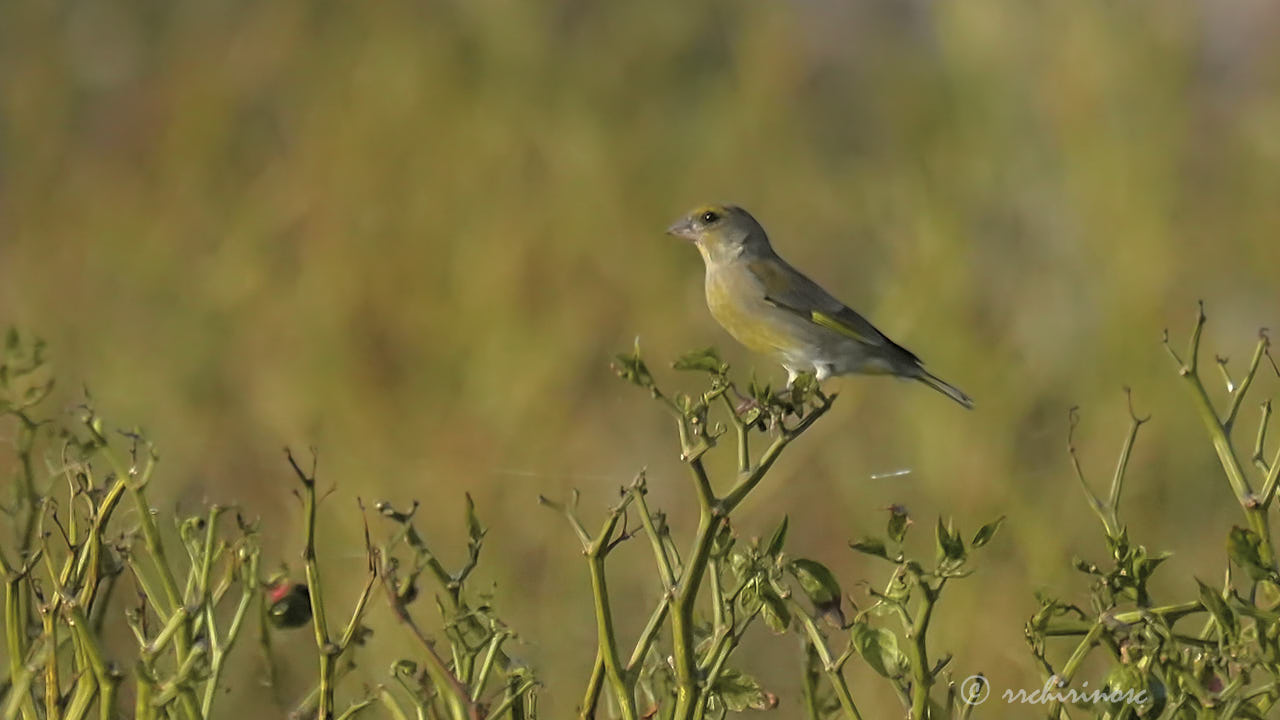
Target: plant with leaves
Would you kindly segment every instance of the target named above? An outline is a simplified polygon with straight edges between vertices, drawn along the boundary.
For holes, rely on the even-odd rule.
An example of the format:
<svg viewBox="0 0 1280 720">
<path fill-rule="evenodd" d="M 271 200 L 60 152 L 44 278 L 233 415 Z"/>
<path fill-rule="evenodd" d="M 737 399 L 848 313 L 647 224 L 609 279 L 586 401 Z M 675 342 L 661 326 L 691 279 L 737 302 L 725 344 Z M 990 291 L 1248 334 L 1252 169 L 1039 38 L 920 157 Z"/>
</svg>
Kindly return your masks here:
<svg viewBox="0 0 1280 720">
<path fill-rule="evenodd" d="M 1244 515 L 1245 525 L 1230 528 L 1226 535 L 1227 563 L 1220 586 L 1197 580 L 1193 599 L 1157 602 L 1148 587 L 1152 576 L 1171 557 L 1134 543 L 1120 517 L 1120 505 L 1130 457 L 1140 428 L 1150 419 L 1136 414 L 1129 400 L 1130 423 L 1106 498 L 1097 496 L 1087 481 L 1072 440 L 1078 417 L 1072 410 L 1068 446 L 1073 466 L 1090 507 L 1101 522 L 1109 558 L 1101 563 L 1075 559 L 1075 568 L 1091 579 L 1088 609 L 1044 596 L 1039 609 L 1026 625 L 1026 637 L 1049 688 L 1057 697 L 1048 707 L 1048 718 L 1065 718 L 1070 704 L 1106 718 L 1264 718 L 1273 713 L 1280 696 L 1280 581 L 1268 517 L 1276 492 L 1280 450 L 1268 462 L 1265 451 L 1271 401 L 1263 401 L 1251 460 L 1258 479 L 1257 491 L 1231 439 L 1244 399 L 1265 359 L 1279 376 L 1266 334 L 1261 333 L 1245 375 L 1236 383 L 1222 357 L 1217 363 L 1227 391 L 1225 412 L 1216 409 L 1199 371 L 1200 339 L 1206 319 L 1202 304 L 1198 310 L 1185 361 L 1164 341 L 1186 383 L 1222 467 L 1225 478 Z M 1111 667 L 1102 688 L 1091 694 L 1070 687 L 1088 657 L 1100 647 L 1109 656 Z M 1058 638 L 1074 638 L 1074 649 L 1061 664 L 1050 659 L 1050 646 Z M 1186 627 L 1191 618 L 1202 618 L 1199 629 Z"/>
<path fill-rule="evenodd" d="M 4 574 L 5 654 L 8 660 L 0 710 L 5 718 L 73 720 L 94 715 L 104 719 L 119 716 L 123 687 L 133 698 L 133 717 L 206 718 L 212 713 L 227 656 L 241 634 L 252 602 L 259 595 L 258 567 L 261 553 L 255 527 L 224 507 L 211 506 L 196 514 L 174 518 L 172 533 L 164 531 L 146 496 L 159 456 L 138 430 L 111 432 L 88 400 L 76 410 L 76 423 L 65 427 L 40 415 L 40 405 L 54 385 L 39 341 L 26 341 L 10 330 L 0 362 L 0 415 L 16 422 L 18 469 L 12 505 L 13 535 L 0 546 L 0 567 Z M 112 661 L 101 639 L 105 623 L 123 617 L 138 643 L 129 664 Z M 116 589 L 122 585 L 134 588 L 121 599 Z M 119 511 L 126 499 L 133 507 L 133 513 Z"/>
<path fill-rule="evenodd" d="M 911 718 L 932 718 L 968 717 L 974 698 L 964 697 L 948 674 L 946 699 L 940 703 L 931 693 L 952 661 L 950 653 L 934 661 L 928 652 L 928 633 L 935 610 L 945 588 L 951 580 L 966 577 L 974 571 L 970 565 L 972 552 L 987 545 L 1003 523 L 1003 517 L 981 527 L 967 543 L 953 522 L 938 518 L 935 528 L 936 553 L 931 567 L 907 555 L 903 547 L 912 522 L 905 508 L 893 505 L 889 510 L 885 537 L 867 536 L 851 543 L 851 547 L 860 552 L 889 561 L 895 566 L 883 590 L 868 590 L 874 603 L 855 615 L 851 624 L 849 645 L 844 655 L 857 652 L 875 672 L 891 681 Z M 901 633 L 895 633 L 883 625 L 873 624 L 872 619 L 885 617 L 896 620 Z"/>
<path fill-rule="evenodd" d="M 928 711 L 929 688 L 945 663 L 930 667 L 923 640 L 931 608 L 947 579 L 964 574 L 967 549 L 946 529 L 947 553 L 940 568 L 926 572 L 920 564 L 897 557 L 899 583 L 907 592 L 881 597 L 875 608 L 907 613 L 914 587 L 924 610 L 912 616 L 920 632 L 909 659 L 887 661 L 892 648 L 860 613 L 853 625 L 846 625 L 841 588 L 830 570 L 818 560 L 788 557 L 785 550 L 788 523 L 785 517 L 767 541 L 739 542 L 732 529 L 731 515 L 762 481 L 782 452 L 832 407 L 835 397 L 824 394 L 811 376 L 803 376 L 779 392 L 754 381 L 741 388 L 730 378 L 728 365 L 711 349 L 689 353 L 673 364 L 675 369 L 704 373 L 710 385 L 700 393 L 668 395 L 661 389 L 637 350 L 618 356 L 614 368 L 621 378 L 647 391 L 674 417 L 681 458 L 688 467 L 699 512 L 699 521 L 683 558 L 663 513 L 649 509 L 644 473 L 625 489 L 597 532 L 590 533 L 579 517 L 576 494 L 568 504 L 542 501 L 565 515 L 580 541 L 589 566 L 597 621 L 598 654 L 581 707 L 581 718 L 594 718 L 606 687 L 619 717 L 688 720 L 723 716 L 726 712 L 771 708 L 779 701 L 731 662 L 747 630 L 760 623 L 775 633 L 797 632 L 806 641 L 806 707 L 811 719 L 833 714 L 856 720 L 862 718 L 842 671 L 849 658 L 860 656 L 906 693 L 906 697 Z M 633 509 L 654 553 L 661 596 L 625 661 L 614 624 L 605 568 L 610 551 L 635 533 L 627 530 Z M 714 482 L 703 459 L 731 430 L 736 441 L 737 472 L 726 481 Z M 824 625 L 832 625 L 848 637 L 844 653 L 833 655 Z M 764 450 L 755 456 L 750 448 L 755 435 L 768 437 Z M 904 513 L 897 516 L 896 540 L 901 542 L 908 522 Z M 974 545 L 986 544 L 996 525 L 984 528 Z M 701 602 L 709 611 L 709 618 L 694 613 Z M 660 640 L 663 629 L 669 628 L 669 640 Z M 716 409 L 724 421 L 712 420 Z"/>
<path fill-rule="evenodd" d="M 87 400 L 77 410 L 77 422 L 67 427 L 38 414 L 53 387 L 42 344 L 8 333 L 0 363 L 0 416 L 15 423 L 18 472 L 8 509 L 13 537 L 0 543 L 0 568 L 4 574 L 4 677 L 0 678 L 0 716 L 5 720 L 69 720 L 124 717 L 123 704 L 132 704 L 131 717 L 200 720 L 214 716 L 229 656 L 238 647 L 255 600 L 259 606 L 259 636 L 269 684 L 276 681 L 272 636 L 292 628 L 311 627 L 316 641 L 316 683 L 288 716 L 350 719 L 378 702 L 392 717 L 449 720 L 537 717 L 532 673 L 503 654 L 502 645 L 514 637 L 483 596 L 472 597 L 465 583 L 478 563 L 484 532 L 467 497 L 468 559 L 457 573 L 448 573 L 413 524 L 413 511 L 398 512 L 387 502 L 375 506 L 394 528 L 386 542 L 375 547 L 365 526 L 366 575 L 354 607 L 338 632 L 330 625 L 316 544 L 319 505 L 314 466 L 305 471 L 289 452 L 286 457 L 299 483 L 304 520 L 302 563 L 306 581 L 292 581 L 286 568 L 264 579 L 257 526 L 229 508 L 208 505 L 195 514 L 173 517 L 152 507 L 146 498 L 159 456 L 139 431 L 111 432 Z M 422 656 L 390 662 L 390 681 L 367 688 L 338 712 L 337 687 L 354 667 L 353 652 L 370 633 L 363 620 L 380 577 L 393 613 L 421 642 Z M 444 656 L 408 612 L 424 572 L 441 585 L 437 600 L 449 649 Z M 128 662 L 113 661 L 122 650 L 104 645 L 104 626 L 123 617 L 138 643 Z M 134 513 L 119 511 L 130 500 Z M 407 564 L 396 555 L 408 548 Z"/>
<path fill-rule="evenodd" d="M 509 657 L 502 648 L 518 636 L 497 616 L 489 596 L 471 592 L 467 583 L 479 562 L 486 530 L 478 519 L 472 497 L 466 495 L 465 514 L 468 542 L 468 557 L 454 573 L 447 570 L 412 519 L 418 507 L 416 500 L 408 511 L 398 511 L 388 502 L 377 502 L 376 509 L 396 527 L 389 539 L 377 550 L 385 592 L 393 615 L 408 629 L 421 648 L 421 660 L 401 659 L 392 666 L 392 674 L 401 692 L 382 689 L 379 699 L 397 720 L 410 717 L 403 708 L 402 698 L 407 698 L 415 717 L 451 720 L 510 717 L 518 720 L 537 717 L 536 692 L 538 684 L 530 669 Z M 424 574 L 439 589 L 434 598 L 449 652 L 443 654 L 410 613 L 410 607 L 419 599 Z"/>
</svg>

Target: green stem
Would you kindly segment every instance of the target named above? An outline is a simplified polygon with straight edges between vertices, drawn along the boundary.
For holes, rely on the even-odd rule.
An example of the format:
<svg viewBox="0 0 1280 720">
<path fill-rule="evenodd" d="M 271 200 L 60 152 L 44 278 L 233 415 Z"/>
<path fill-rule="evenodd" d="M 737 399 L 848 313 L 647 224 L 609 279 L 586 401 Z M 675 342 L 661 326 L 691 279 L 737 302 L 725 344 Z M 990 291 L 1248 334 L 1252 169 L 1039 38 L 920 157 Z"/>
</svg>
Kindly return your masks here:
<svg viewBox="0 0 1280 720">
<path fill-rule="evenodd" d="M 671 618 L 675 667 L 677 679 L 677 697 L 675 719 L 684 720 L 691 718 L 700 698 L 699 689 L 695 675 L 696 667 L 694 655 L 693 622 L 693 611 L 698 591 L 707 566 L 713 544 L 723 519 L 709 507 L 703 505 L 689 562 L 677 588 L 675 605 Z M 696 461 L 696 465 L 701 469 L 701 461 Z"/>
<path fill-rule="evenodd" d="M 932 673 L 927 651 L 927 633 L 933 610 L 946 578 L 942 578 L 937 588 L 930 587 L 927 581 L 920 580 L 918 586 L 923 593 L 910 628 L 910 644 L 912 680 L 911 695 L 911 717 L 918 720 L 924 720 L 929 717 L 929 694 L 935 679 Z"/>
<path fill-rule="evenodd" d="M 634 648 L 626 666 L 630 678 L 638 677 L 638 672 L 648 651 L 666 619 L 670 608 L 671 595 L 664 595 L 662 600 L 652 613 Z"/>
<path fill-rule="evenodd" d="M 1050 679 L 1054 681 L 1061 687 L 1068 685 L 1093 646 L 1097 644 L 1104 630 L 1104 624 L 1100 621 L 1093 626 L 1081 641 L 1069 659 L 1064 665 L 1062 671 Z M 1055 700 L 1050 707 L 1048 718 L 1059 718 L 1062 710 L 1062 704 L 1060 700 Z"/>
<path fill-rule="evenodd" d="M 750 428 L 739 416 L 727 391 L 720 394 L 735 427 L 737 443 L 738 473 L 747 473 L 750 468 L 749 433 Z"/>
<path fill-rule="evenodd" d="M 61 717 L 59 706 L 60 694 L 58 659 L 58 642 L 57 633 L 58 625 L 47 608 L 41 608 L 41 615 L 44 637 L 48 646 L 54 650 L 46 657 L 45 700 L 45 720 L 54 720 Z"/>
<path fill-rule="evenodd" d="M 1222 424 L 1226 433 L 1230 434 L 1245 396 L 1254 379 L 1262 359 L 1266 353 L 1270 342 L 1264 333 L 1259 338 L 1247 372 L 1238 387 L 1229 390 L 1231 398 L 1226 417 Z"/>
<path fill-rule="evenodd" d="M 380 687 L 378 693 L 378 698 L 395 720 L 410 720 L 390 690 L 385 687 Z"/>
<path fill-rule="evenodd" d="M 28 570 L 17 572 L 6 566 L 4 570 L 5 574 L 5 625 L 6 645 L 9 663 L 10 697 L 8 703 L 10 707 L 20 707 L 24 720 L 37 720 L 35 704 L 25 689 L 19 691 L 18 684 L 20 678 L 25 676 L 29 678 L 30 674 L 23 665 L 23 658 L 26 654 L 27 646 L 25 629 L 27 620 L 23 605 L 24 589 L 22 584 Z"/>
<path fill-rule="evenodd" d="M 818 703 L 817 689 L 818 671 L 819 663 L 816 652 L 811 643 L 805 643 L 804 653 L 805 661 L 802 670 L 802 698 L 804 706 L 806 720 L 822 720 L 821 714 Z"/>
<path fill-rule="evenodd" d="M 740 474 L 738 481 L 721 502 L 724 514 L 729 514 L 756 487 L 789 443 L 808 429 L 815 422 L 830 409 L 836 398 L 835 395 L 821 397 L 820 404 L 811 411 L 792 429 L 783 428 L 774 441 L 764 452 L 755 468 L 749 472 Z"/>
<path fill-rule="evenodd" d="M 491 710 L 487 717 L 496 719 L 514 708 L 516 703 L 521 701 L 525 694 L 529 692 L 537 683 L 534 679 L 528 678 L 518 684 L 508 691 L 507 696 L 496 706 Z M 523 720 L 523 715 L 521 715 L 521 720 Z"/>
<path fill-rule="evenodd" d="M 499 631 L 491 638 L 477 675 L 472 684 L 472 691 L 471 695 L 473 700 L 478 700 L 486 684 L 493 665 L 496 654 L 504 641 L 511 635 L 505 631 Z"/>
<path fill-rule="evenodd" d="M 590 720 L 594 718 L 603 686 L 604 674 L 604 668 L 603 649 L 598 647 L 597 654 L 585 693 L 579 709 L 579 720 Z"/>
<path fill-rule="evenodd" d="M 143 663 L 139 662 L 135 666 L 134 672 L 136 691 L 134 719 L 139 720 L 148 720 L 156 716 L 156 709 L 152 702 L 154 690 L 154 685 Z"/>
<path fill-rule="evenodd" d="M 729 657 L 738 646 L 744 634 L 759 614 L 759 608 L 745 618 L 739 627 L 728 627 L 717 637 L 715 645 L 708 653 L 705 661 L 706 669 L 704 684 L 706 688 L 714 688 L 722 673 Z M 700 700 L 695 711 L 694 720 L 703 720 L 708 707 L 705 697 Z"/>
<path fill-rule="evenodd" d="M 1123 625 L 1130 625 L 1140 622 L 1145 618 L 1158 617 L 1167 623 L 1172 624 L 1189 615 L 1204 612 L 1204 606 L 1198 601 L 1189 601 L 1172 605 L 1153 608 L 1146 608 L 1117 613 L 1107 616 L 1108 621 Z M 1082 621 L 1062 621 L 1049 626 L 1045 631 L 1045 636 L 1071 636 L 1087 634 L 1096 626 L 1096 622 Z"/>
<path fill-rule="evenodd" d="M 1119 507 L 1122 494 L 1122 490 L 1128 464 L 1139 429 L 1150 418 L 1139 418 L 1132 410 L 1132 400 L 1130 397 L 1130 411 L 1131 423 L 1116 466 L 1108 500 L 1109 513 L 1113 521 L 1118 524 Z"/>
<path fill-rule="evenodd" d="M 662 539 L 655 526 L 646 499 L 647 492 L 642 474 L 629 490 L 637 505 L 642 525 L 649 539 L 663 586 L 664 593 L 670 593 L 676 583 L 675 576 L 670 559 L 663 544 Z"/>
<path fill-rule="evenodd" d="M 853 700 L 851 692 L 843 675 L 841 664 L 833 662 L 822 635 L 811 617 L 797 604 L 797 610 L 796 614 L 805 630 L 809 640 L 809 645 L 817 655 L 822 667 L 823 671 L 838 699 L 845 716 L 849 720 L 862 720 L 862 716 Z"/>
<path fill-rule="evenodd" d="M 479 706 L 472 701 L 466 689 L 449 669 L 447 664 L 435 649 L 433 643 L 417 625 L 409 614 L 402 598 L 397 595 L 396 589 L 391 573 L 383 571 L 381 575 L 385 592 L 394 614 L 411 632 L 425 650 L 426 670 L 455 718 L 479 717 Z"/>
<path fill-rule="evenodd" d="M 234 643 L 242 626 L 245 617 L 255 595 L 256 583 L 251 579 L 244 587 L 243 592 L 225 639 L 218 639 L 211 606 L 206 608 L 208 629 L 211 652 L 210 669 L 201 706 L 203 718 L 209 717 L 226 657 L 230 648 Z M 256 571 L 246 572 L 246 578 L 256 578 Z"/>
<path fill-rule="evenodd" d="M 165 547 L 159 533 L 150 504 L 146 498 L 145 490 L 156 464 L 157 456 L 149 451 L 146 464 L 140 472 L 135 466 L 126 468 L 120 458 L 106 443 L 106 438 L 94 430 L 102 444 L 102 451 L 119 478 L 127 480 L 128 489 L 134 500 L 145 544 L 161 583 L 167 606 L 163 606 L 167 614 L 172 614 L 184 605 L 175 577 L 167 560 Z M 179 663 L 184 663 L 190 650 L 190 639 L 184 627 L 176 636 L 175 643 Z M 160 606 L 156 597 L 148 597 L 152 603 Z"/>
<path fill-rule="evenodd" d="M 605 568 L 605 559 L 613 541 L 613 533 L 622 515 L 621 511 L 614 511 L 610 516 L 601 532 L 586 550 L 593 591 L 599 648 L 603 659 L 605 676 L 613 690 L 624 720 L 637 720 L 634 696 L 630 685 L 623 676 L 623 670 L 619 654 L 609 598 Z"/>
<path fill-rule="evenodd" d="M 1201 335 L 1206 319 L 1201 302 L 1189 344 L 1187 361 L 1184 365 L 1166 341 L 1166 348 L 1175 361 L 1182 364 L 1179 373 L 1188 383 L 1198 413 L 1209 435 L 1227 479 L 1244 511 L 1250 527 L 1260 538 L 1259 555 L 1263 564 L 1272 570 L 1276 570 L 1276 556 L 1266 514 L 1266 493 L 1260 498 L 1254 495 L 1230 439 L 1230 431 L 1240 404 L 1267 346 L 1266 337 L 1260 339 L 1249 373 L 1239 388 L 1235 388 L 1225 421 L 1220 419 L 1198 374 L 1198 353 Z"/>
</svg>

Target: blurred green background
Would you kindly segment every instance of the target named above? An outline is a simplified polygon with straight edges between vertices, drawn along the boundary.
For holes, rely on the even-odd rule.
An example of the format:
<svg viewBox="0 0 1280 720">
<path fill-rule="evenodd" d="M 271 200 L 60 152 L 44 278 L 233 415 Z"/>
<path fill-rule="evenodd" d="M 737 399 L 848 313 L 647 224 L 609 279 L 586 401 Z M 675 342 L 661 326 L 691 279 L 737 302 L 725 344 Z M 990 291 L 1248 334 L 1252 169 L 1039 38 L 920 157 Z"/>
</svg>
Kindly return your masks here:
<svg viewBox="0 0 1280 720">
<path fill-rule="evenodd" d="M 1178 553 L 1156 587 L 1167 599 L 1193 597 L 1192 574 L 1217 579 L 1236 508 L 1159 337 L 1170 326 L 1181 349 L 1199 296 L 1209 301 L 1206 352 L 1230 356 L 1240 373 L 1260 326 L 1280 326 L 1280 8 L 1255 0 L 1100 2 L 658 2 L 35 0 L 0 3 L 0 322 L 32 329 L 50 342 L 67 408 L 85 383 L 108 418 L 147 429 L 164 454 L 155 500 L 168 508 L 216 500 L 267 518 L 276 558 L 297 566 L 299 512 L 281 446 L 320 448 L 320 481 L 337 486 L 323 507 L 323 555 L 329 576 L 362 572 L 356 499 L 421 500 L 434 546 L 460 560 L 462 492 L 472 493 L 490 530 L 482 573 L 523 642 L 512 651 L 540 671 L 548 717 L 567 716 L 579 698 L 595 645 L 586 572 L 564 520 L 536 507 L 535 498 L 582 489 L 584 509 L 602 508 L 641 466 L 679 533 L 691 530 L 694 504 L 669 421 L 659 407 L 611 376 L 607 360 L 638 337 L 655 369 L 685 350 L 716 343 L 739 370 L 781 380 L 782 371 L 736 348 L 705 310 L 697 253 L 661 230 L 691 206 L 713 200 L 745 205 L 765 224 L 781 252 L 978 400 L 972 414 L 918 385 L 871 378 L 833 381 L 841 396 L 832 413 L 792 448 L 737 522 L 742 537 L 766 533 L 789 512 L 791 552 L 827 561 L 857 596 L 856 578 L 883 582 L 887 568 L 847 550 L 847 539 L 881 529 L 887 504 L 904 503 L 925 530 L 944 512 L 968 531 L 1002 513 L 1010 519 L 971 580 L 951 586 L 937 620 L 936 652 L 954 651 L 957 677 L 984 670 L 998 689 L 1040 685 L 1021 633 L 1038 588 L 1083 602 L 1072 554 L 1103 560 L 1102 536 L 1073 479 L 1065 451 L 1067 408 L 1082 406 L 1081 457 L 1097 485 L 1107 481 L 1127 422 L 1122 386 L 1133 386 L 1138 410 L 1155 414 L 1139 441 L 1123 511 L 1138 542 Z M 628 639 L 659 591 L 643 546 L 623 548 L 611 572 Z M 750 664 L 795 713 L 799 643 L 765 636 L 750 646 Z M 868 718 L 899 715 L 889 688 L 859 667 L 850 680 Z M 262 708 L 258 660 L 245 650 L 227 707 Z M 378 643 L 408 652 L 380 604 L 372 617 Z M 306 664 L 311 636 L 301 631 L 280 642 Z M 312 674 L 309 664 L 286 672 L 285 700 Z M 693 389 L 696 379 L 660 371 L 665 385 Z M 335 601 L 349 600 L 356 582 L 338 586 Z"/>
</svg>

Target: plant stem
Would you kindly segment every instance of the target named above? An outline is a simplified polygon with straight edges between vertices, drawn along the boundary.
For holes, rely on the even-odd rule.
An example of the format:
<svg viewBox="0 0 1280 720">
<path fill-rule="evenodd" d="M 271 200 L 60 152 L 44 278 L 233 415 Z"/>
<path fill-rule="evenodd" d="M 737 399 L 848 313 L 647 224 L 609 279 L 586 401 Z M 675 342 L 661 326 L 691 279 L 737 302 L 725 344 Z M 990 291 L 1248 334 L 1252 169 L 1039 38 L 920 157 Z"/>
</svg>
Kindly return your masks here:
<svg viewBox="0 0 1280 720">
<path fill-rule="evenodd" d="M 816 654 L 824 672 L 839 701 L 845 716 L 849 720 L 862 720 L 862 716 L 857 708 L 842 672 L 842 667 L 833 661 L 822 635 L 812 618 L 803 608 L 796 604 L 797 610 L 796 614 L 805 630 L 809 640 L 809 645 Z"/>
<path fill-rule="evenodd" d="M 612 687 L 624 720 L 637 720 L 634 696 L 631 685 L 624 677 L 614 628 L 605 570 L 605 559 L 613 541 L 613 534 L 624 511 L 620 508 L 612 512 L 601 531 L 587 549 L 587 555 L 593 591 L 599 648 L 603 660 L 605 676 Z"/>
<path fill-rule="evenodd" d="M 924 720 L 929 717 L 929 696 L 934 680 L 928 657 L 926 642 L 928 629 L 935 603 L 947 578 L 942 578 L 936 588 L 931 587 L 926 580 L 920 579 L 918 583 L 922 595 L 910 628 L 910 641 L 912 680 L 910 717 L 914 720 Z"/>
<path fill-rule="evenodd" d="M 693 622 L 693 609 L 714 541 L 724 518 L 705 503 L 700 509 L 700 518 L 688 564 L 677 588 L 675 606 L 671 617 L 675 666 L 678 686 L 675 719 L 680 720 L 689 720 L 700 699 L 694 655 Z M 706 478 L 700 460 L 696 460 L 694 475 Z"/>
<path fill-rule="evenodd" d="M 805 661 L 802 670 L 802 698 L 805 710 L 805 720 L 821 720 L 821 715 L 818 703 L 817 690 L 817 669 L 819 661 L 815 650 L 810 642 L 806 642 L 804 648 Z"/>
<path fill-rule="evenodd" d="M 836 399 L 835 395 L 821 397 L 820 403 L 812 410 L 793 428 L 783 428 L 774 441 L 765 451 L 754 469 L 747 473 L 740 474 L 738 482 L 725 496 L 721 503 L 724 513 L 727 514 L 737 507 L 762 479 L 789 443 L 808 429 L 815 422 L 829 410 Z"/>
<path fill-rule="evenodd" d="M 629 676 L 638 677 L 639 670 L 649 649 L 666 619 L 670 609 L 671 595 L 668 593 L 653 611 L 635 646 L 626 666 Z"/>
<path fill-rule="evenodd" d="M 597 654 L 585 693 L 581 704 L 579 716 L 580 720 L 589 720 L 594 719 L 601 691 L 603 686 L 604 670 L 603 650 L 598 647 Z"/>
<path fill-rule="evenodd" d="M 1240 404 L 1268 344 L 1265 336 L 1261 337 L 1247 377 L 1234 391 L 1226 419 L 1220 419 L 1198 374 L 1198 353 L 1203 327 L 1206 321 L 1203 304 L 1200 302 L 1185 364 L 1165 341 L 1166 348 L 1175 361 L 1181 364 L 1179 373 L 1188 383 L 1198 413 L 1209 435 L 1227 479 L 1243 510 L 1250 527 L 1260 538 L 1259 555 L 1263 565 L 1272 570 L 1276 570 L 1276 556 L 1266 513 L 1265 494 L 1261 499 L 1254 495 L 1230 439 L 1230 431 Z"/>
<path fill-rule="evenodd" d="M 1062 671 L 1049 679 L 1055 681 L 1061 687 L 1069 683 L 1083 662 L 1089 651 L 1099 641 L 1104 629 L 1103 623 L 1099 620 L 1087 633 L 1063 667 Z M 1062 700 L 1055 700 L 1050 707 L 1048 718 L 1058 718 L 1062 710 Z"/>
</svg>

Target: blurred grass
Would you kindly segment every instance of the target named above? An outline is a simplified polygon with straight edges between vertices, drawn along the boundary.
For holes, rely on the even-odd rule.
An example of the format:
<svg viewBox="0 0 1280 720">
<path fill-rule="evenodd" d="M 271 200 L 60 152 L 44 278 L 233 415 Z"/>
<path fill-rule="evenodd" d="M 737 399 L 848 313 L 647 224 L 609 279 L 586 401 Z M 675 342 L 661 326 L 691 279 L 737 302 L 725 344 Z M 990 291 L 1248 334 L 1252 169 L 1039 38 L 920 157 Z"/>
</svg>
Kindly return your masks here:
<svg viewBox="0 0 1280 720">
<path fill-rule="evenodd" d="M 315 443 L 321 450 L 321 479 L 339 488 L 325 505 L 330 572 L 361 569 L 354 498 L 422 499 L 441 530 L 430 540 L 460 552 L 461 490 L 472 491 L 492 532 L 486 571 L 529 644 L 517 651 L 543 670 L 552 714 L 565 714 L 581 690 L 592 638 L 585 574 L 557 518 L 533 510 L 535 496 L 582 488 L 585 507 L 605 502 L 638 467 L 648 465 L 655 499 L 687 531 L 693 510 L 666 417 L 609 376 L 607 358 L 639 335 L 651 360 L 715 342 L 736 365 L 780 380 L 781 372 L 737 349 L 705 312 L 697 254 L 660 233 L 671 219 L 700 201 L 737 201 L 761 218 L 781 251 L 979 401 L 969 415 L 921 389 L 884 380 L 838 380 L 842 401 L 791 453 L 740 533 L 766 533 L 783 511 L 794 515 L 792 546 L 832 564 L 846 578 L 879 576 L 843 543 L 882 519 L 880 507 L 902 501 L 922 520 L 947 511 L 968 528 L 1001 513 L 1012 518 L 979 573 L 1004 591 L 994 600 L 966 585 L 940 610 L 938 647 L 957 651 L 960 671 L 985 670 L 997 688 L 1037 686 L 1021 637 L 1036 586 L 1068 587 L 1070 555 L 1104 552 L 1065 459 L 1066 408 L 1081 404 L 1083 458 L 1104 475 L 1125 426 L 1122 384 L 1157 418 L 1139 442 L 1126 510 L 1136 538 L 1178 552 L 1191 568 L 1219 563 L 1223 536 L 1186 533 L 1187 526 L 1227 529 L 1236 512 L 1158 340 L 1161 327 L 1188 328 L 1197 296 L 1210 301 L 1206 348 L 1244 361 L 1257 327 L 1279 324 L 1280 52 L 1277 8 L 1258 2 L 835 3 L 756 3 L 410 2 L 354 3 L 70 0 L 0 4 L 0 315 L 49 339 L 69 404 L 83 380 L 112 419 L 147 426 L 165 456 L 156 496 L 176 504 L 204 498 L 298 521 L 281 445 Z M 658 590 L 639 547 L 629 575 L 617 574 L 618 597 L 651 598 Z M 784 697 L 795 695 L 791 664 L 763 670 Z M 297 528 L 275 523 L 282 549 L 297 541 Z M 862 704 L 872 715 L 896 702 L 885 696 Z M 869 477 L 904 466 L 914 472 L 888 481 Z"/>
</svg>

